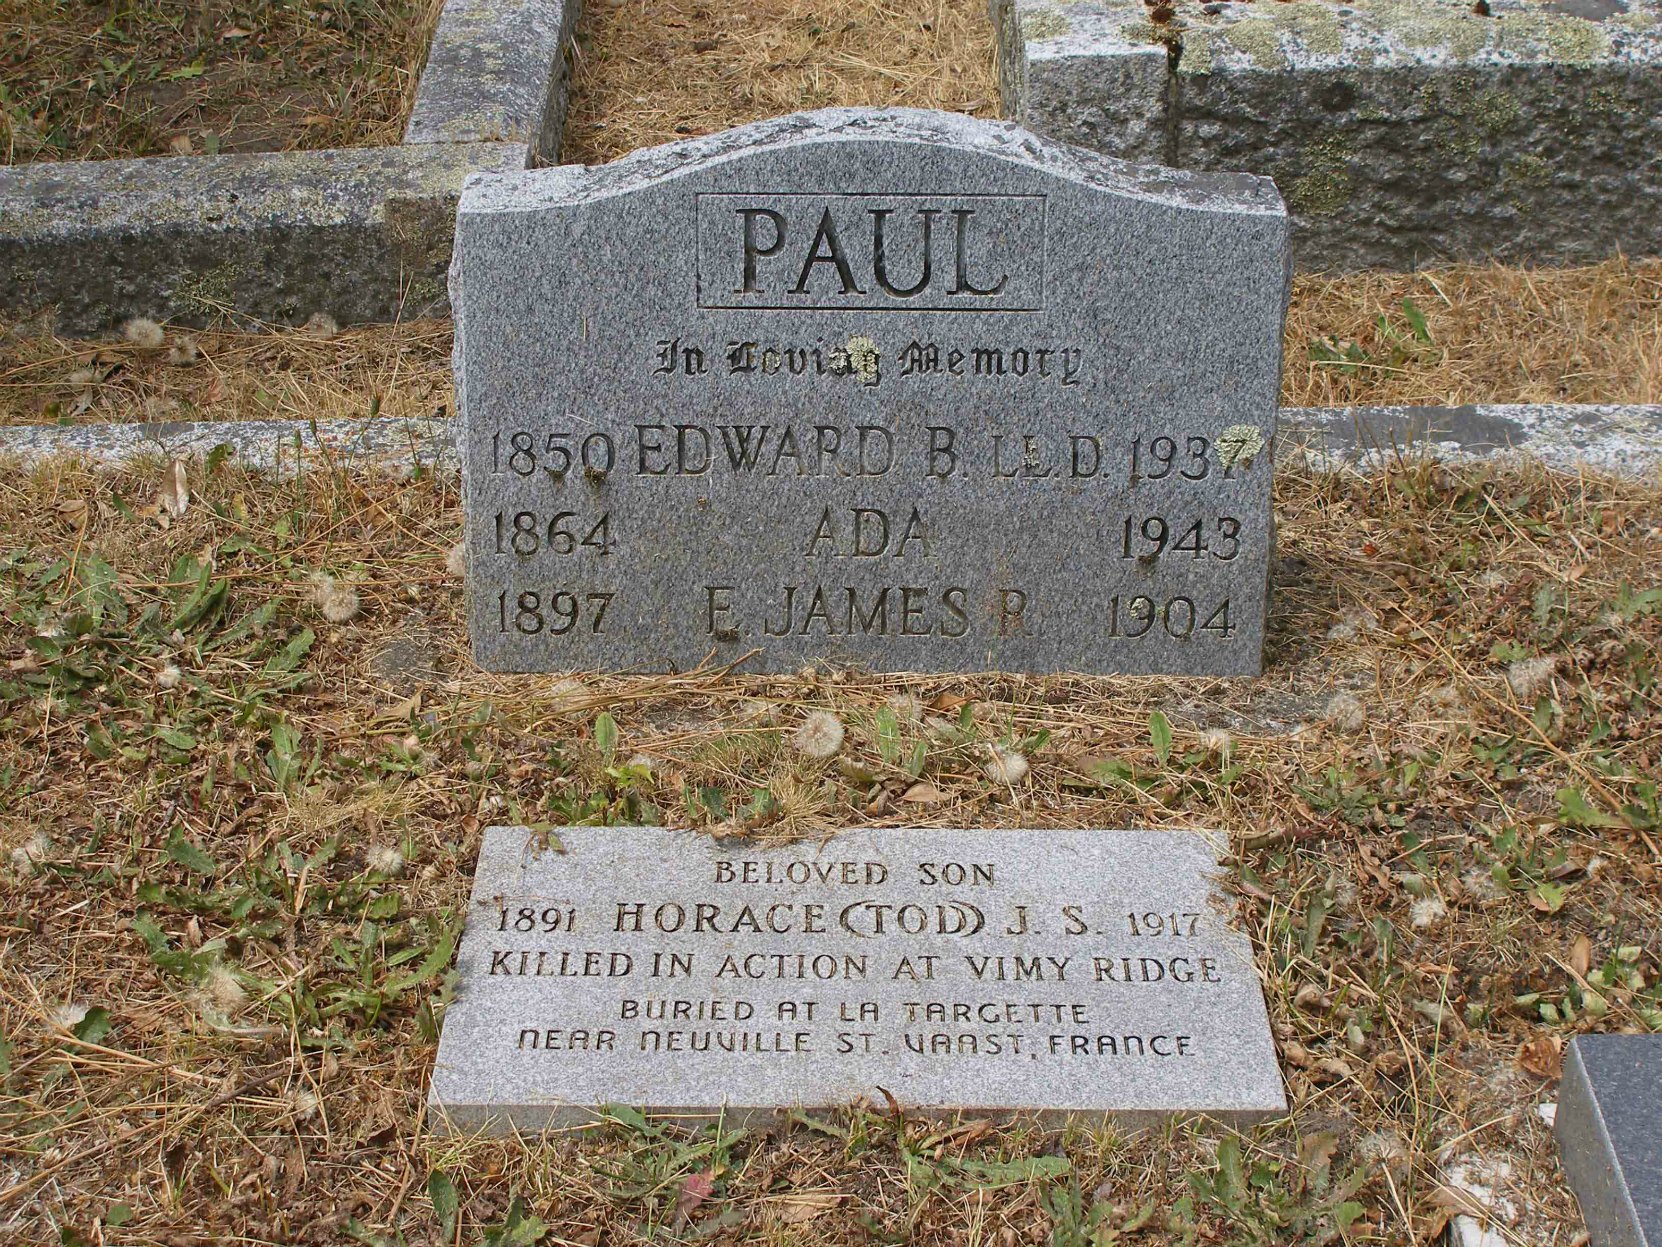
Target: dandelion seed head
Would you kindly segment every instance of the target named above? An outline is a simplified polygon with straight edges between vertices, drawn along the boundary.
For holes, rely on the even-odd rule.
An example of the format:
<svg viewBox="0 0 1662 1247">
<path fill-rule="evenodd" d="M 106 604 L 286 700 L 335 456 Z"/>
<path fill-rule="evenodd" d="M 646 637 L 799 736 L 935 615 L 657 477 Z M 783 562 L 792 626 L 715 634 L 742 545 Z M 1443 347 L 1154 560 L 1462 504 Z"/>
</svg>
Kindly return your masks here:
<svg viewBox="0 0 1662 1247">
<path fill-rule="evenodd" d="M 327 621 L 334 624 L 344 624 L 357 616 L 361 608 L 361 601 L 356 591 L 349 586 L 344 585 L 327 575 L 321 575 L 316 578 L 313 596 L 318 609 Z"/>
<path fill-rule="evenodd" d="M 1417 900 L 1411 908 L 1410 917 L 1411 925 L 1418 930 L 1428 930 L 1440 924 L 1447 915 L 1447 907 L 1443 900 L 1434 894 Z"/>
<path fill-rule="evenodd" d="M 50 1019 L 54 1024 L 67 1030 L 72 1030 L 83 1022 L 91 1010 L 85 1002 L 67 1001 L 53 1006 L 49 1013 Z"/>
<path fill-rule="evenodd" d="M 146 317 L 134 317 L 123 324 L 123 335 L 127 341 L 143 350 L 157 350 L 164 344 L 165 334 L 161 325 L 154 320 Z"/>
<path fill-rule="evenodd" d="M 990 743 L 987 747 L 988 758 L 983 769 L 988 778 L 997 784 L 1012 785 L 1018 783 L 1028 775 L 1030 768 L 1028 760 L 1022 753 L 1012 747 Z"/>
<path fill-rule="evenodd" d="M 207 971 L 201 985 L 202 995 L 206 1003 L 221 1016 L 229 1018 L 239 1013 L 246 1002 L 246 992 L 235 972 L 222 962 L 214 961 Z"/>
<path fill-rule="evenodd" d="M 841 748 L 845 735 L 844 725 L 835 715 L 827 711 L 816 711 L 809 714 L 791 738 L 793 746 L 798 752 L 815 759 L 827 759 L 835 755 Z"/>
<path fill-rule="evenodd" d="M 1324 707 L 1324 719 L 1341 731 L 1349 733 L 1360 731 L 1366 722 L 1366 710 L 1362 702 L 1350 693 L 1341 692 L 1333 695 Z"/>
<path fill-rule="evenodd" d="M 1556 658 L 1547 657 L 1514 660 L 1507 668 L 1506 678 L 1514 693 L 1521 699 L 1532 700 L 1550 689 L 1558 663 Z"/>
</svg>

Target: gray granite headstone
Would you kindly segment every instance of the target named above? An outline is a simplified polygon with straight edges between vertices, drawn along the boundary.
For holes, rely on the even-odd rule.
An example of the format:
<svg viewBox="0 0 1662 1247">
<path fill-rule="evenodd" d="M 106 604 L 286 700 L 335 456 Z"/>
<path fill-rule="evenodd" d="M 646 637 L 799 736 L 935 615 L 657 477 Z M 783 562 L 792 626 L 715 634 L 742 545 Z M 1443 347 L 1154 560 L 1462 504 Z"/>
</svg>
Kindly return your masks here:
<svg viewBox="0 0 1662 1247">
<path fill-rule="evenodd" d="M 473 178 L 460 205 L 451 278 L 464 465 L 470 627 L 476 659 L 490 670 L 676 669 L 748 656 L 753 671 L 830 659 L 886 670 L 1258 673 L 1272 535 L 1269 487 L 1289 260 L 1285 208 L 1270 181 L 1130 165 L 1040 139 L 1013 125 L 921 111 L 838 110 L 785 117 L 588 168 L 570 166 Z"/>
<path fill-rule="evenodd" d="M 1192 1111 L 1243 1122 L 1285 1111 L 1284 1093 L 1249 941 L 1222 918 L 1213 888 L 1216 844 L 1200 832 L 868 830 L 844 833 L 823 844 L 769 849 L 663 828 L 490 828 L 484 835 L 460 956 L 457 996 L 447 1009 L 429 1096 L 435 1119 L 450 1128 L 501 1132 L 592 1120 L 596 1106 L 617 1102 L 665 1113 L 747 1115 L 894 1097 L 906 1111 L 1034 1112 L 1054 1116 L 1111 1114 L 1128 1123 Z"/>
<path fill-rule="evenodd" d="M 1573 1038 L 1566 1057 L 1554 1130 L 1564 1169 L 1576 1194 L 1594 1247 L 1662 1247 L 1662 1035 L 1590 1035 Z"/>
</svg>

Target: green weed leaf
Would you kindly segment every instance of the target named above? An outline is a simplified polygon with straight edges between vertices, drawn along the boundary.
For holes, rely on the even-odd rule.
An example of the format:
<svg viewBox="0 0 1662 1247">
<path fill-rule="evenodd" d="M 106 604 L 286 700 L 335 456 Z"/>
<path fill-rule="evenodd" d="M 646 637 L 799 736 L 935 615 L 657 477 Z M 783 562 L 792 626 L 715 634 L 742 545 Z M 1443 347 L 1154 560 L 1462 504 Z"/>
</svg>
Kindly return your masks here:
<svg viewBox="0 0 1662 1247">
<path fill-rule="evenodd" d="M 1170 756 L 1173 744 L 1173 734 L 1170 722 L 1162 712 L 1156 710 L 1149 718 L 1149 732 L 1156 756 L 1162 765 L 1166 763 Z"/>
<path fill-rule="evenodd" d="M 610 767 L 617 752 L 619 734 L 616 722 L 608 712 L 601 712 L 596 718 L 593 725 L 593 732 L 595 744 L 601 755 L 602 765 Z"/>
<path fill-rule="evenodd" d="M 176 826 L 170 834 L 167 850 L 169 858 L 196 873 L 208 876 L 217 875 L 217 865 L 207 853 L 185 836 L 181 828 Z"/>
<path fill-rule="evenodd" d="M 94 1007 L 89 1009 L 84 1017 L 71 1029 L 76 1038 L 92 1044 L 101 1044 L 111 1031 L 112 1023 L 108 1011 L 102 1007 Z"/>
<path fill-rule="evenodd" d="M 427 1183 L 427 1191 L 434 1208 L 435 1216 L 440 1225 L 440 1238 L 446 1242 L 452 1242 L 455 1236 L 455 1223 L 459 1208 L 459 1197 L 453 1182 L 443 1171 L 435 1170 L 430 1173 Z"/>
<path fill-rule="evenodd" d="M 385 990 L 389 996 L 396 995 L 438 976 L 449 967 L 454 950 L 456 938 L 454 932 L 446 929 L 441 934 L 423 962 L 414 972 L 389 979 Z"/>
<path fill-rule="evenodd" d="M 901 744 L 898 718 L 892 708 L 884 707 L 878 711 L 875 719 L 876 741 L 881 756 L 886 765 L 892 767 L 897 765 L 901 754 Z"/>
<path fill-rule="evenodd" d="M 1560 788 L 1558 794 L 1560 821 L 1566 825 L 1583 828 L 1608 828 L 1625 826 L 1624 820 L 1608 814 L 1594 806 L 1580 789 L 1572 786 Z"/>
<path fill-rule="evenodd" d="M 515 1196 L 511 1203 L 503 1225 L 486 1231 L 481 1247 L 530 1247 L 542 1241 L 547 1233 L 547 1225 L 533 1215 L 528 1215 L 522 1197 Z"/>
<path fill-rule="evenodd" d="M 1414 337 L 1422 343 L 1429 345 L 1432 341 L 1424 312 L 1410 299 L 1404 298 L 1401 305 L 1403 313 L 1408 322 Z"/>
</svg>

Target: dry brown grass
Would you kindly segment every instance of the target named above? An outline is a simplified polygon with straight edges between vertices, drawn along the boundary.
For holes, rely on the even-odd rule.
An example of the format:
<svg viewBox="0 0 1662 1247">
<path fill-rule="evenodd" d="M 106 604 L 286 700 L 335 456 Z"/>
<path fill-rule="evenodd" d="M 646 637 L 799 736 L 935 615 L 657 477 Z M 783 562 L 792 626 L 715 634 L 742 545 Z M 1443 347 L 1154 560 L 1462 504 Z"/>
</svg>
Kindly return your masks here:
<svg viewBox="0 0 1662 1247">
<path fill-rule="evenodd" d="M 1287 325 L 1284 403 L 1295 406 L 1450 404 L 1482 402 L 1662 403 L 1662 260 L 1632 261 L 1619 257 L 1593 267 L 1519 268 L 1496 265 L 1462 265 L 1409 274 L 1373 272 L 1342 276 L 1303 275 L 1296 279 Z M 1359 343 L 1371 362 L 1351 372 L 1313 359 L 1309 344 L 1326 339 Z M 1382 315 L 1399 340 L 1411 331 L 1402 306 L 1406 298 L 1425 315 L 1430 344 L 1409 341 L 1406 356 L 1393 359 L 1391 338 L 1377 323 Z"/>
<path fill-rule="evenodd" d="M 700 0 L 590 0 L 580 18 L 569 121 L 562 157 L 566 162 L 599 163 L 634 149 L 718 130 L 775 115 L 828 106 L 906 106 L 996 116 L 998 101 L 991 28 L 984 0 L 752 0 L 736 5 Z"/>
<path fill-rule="evenodd" d="M 1596 266 L 1552 269 L 1464 266 L 1407 274 L 1367 273 L 1341 277 L 1301 276 L 1296 280 L 1286 331 L 1283 403 L 1290 406 L 1537 402 L 1662 402 L 1662 262 L 1616 259 Z M 443 415 L 453 409 L 449 373 L 450 329 L 447 323 L 427 322 L 399 326 L 353 328 L 325 341 L 305 331 L 252 334 L 170 331 L 165 347 L 151 352 L 124 342 L 92 343 L 0 332 L 0 423 L 80 422 Z M 1431 341 L 1392 355 L 1392 341 L 1377 325 L 1382 314 L 1400 339 L 1405 330 L 1404 298 L 1424 312 Z M 1371 362 L 1344 368 L 1316 361 L 1311 347 L 1321 341 L 1358 343 Z M 176 349 L 188 341 L 198 354 L 181 362 Z"/>
<path fill-rule="evenodd" d="M 1662 872 L 1653 780 L 1662 764 L 1661 610 L 1634 605 L 1662 557 L 1662 492 L 1652 483 L 1407 465 L 1368 481 L 1283 473 L 1276 487 L 1280 551 L 1267 674 L 1262 680 L 892 677 L 830 672 L 795 678 L 508 677 L 475 672 L 466 657 L 459 585 L 443 568 L 461 525 L 453 480 L 343 476 L 324 465 L 282 483 L 192 463 L 190 513 L 164 527 L 155 506 L 158 464 L 105 473 L 58 461 L 29 471 L 0 463 L 0 1239 L 21 1242 L 475 1244 L 521 1194 L 553 1244 L 748 1239 L 770 1244 L 1073 1242 L 1070 1199 L 1114 1230 L 1150 1209 L 1142 1242 L 1332 1242 L 1336 1191 L 1359 1205 L 1352 1241 L 1425 1244 L 1449 1217 L 1448 1167 L 1478 1152 L 1507 1160 L 1519 1241 L 1571 1243 L 1579 1221 L 1539 1117 L 1562 1042 L 1582 1031 L 1654 1025 L 1662 963 Z M 778 799 L 771 837 L 851 826 L 1217 826 L 1233 840 L 1228 891 L 1258 954 L 1293 1111 L 1239 1140 L 1255 1184 L 1234 1209 L 1193 1184 L 1217 1182 L 1223 1131 L 1189 1123 L 1134 1140 L 1101 1129 L 906 1125 L 860 1110 L 758 1132 L 725 1149 L 708 1202 L 677 1216 L 686 1134 L 651 1140 L 620 1127 L 539 1141 L 442 1140 L 425 1132 L 422 1103 L 441 982 L 376 1003 L 391 954 L 462 911 L 481 825 L 500 818 L 710 821 L 688 795 L 708 786 Z M 1657 399 L 1658 266 L 1614 264 L 1542 274 L 1488 268 L 1300 282 L 1289 327 L 1289 403 Z M 573 141 L 586 157 L 819 102 L 971 103 L 980 88 L 940 76 L 904 39 L 886 73 L 858 43 L 916 19 L 910 9 L 673 9 L 631 2 L 593 11 Z M 11 338 L 0 356 L 0 420 L 429 414 L 449 404 L 446 325 L 341 334 L 201 335 L 195 361 L 129 346 Z M 898 693 L 971 712 L 966 739 L 913 728 L 942 801 L 895 811 L 882 802 L 876 715 Z M 225 607 L 176 633 L 144 623 L 146 606 L 172 620 L 187 556 L 226 583 Z M 811 710 L 830 710 L 849 726 L 841 760 L 815 763 L 789 748 L 788 732 Z M 978 749 L 1003 735 L 1049 734 L 1020 784 L 990 783 Z M 1397 360 L 1372 321 L 1408 296 L 1426 313 L 1431 339 Z M 628 783 L 607 774 L 593 740 L 601 709 L 650 768 Z M 340 626 L 320 618 L 311 576 L 325 570 L 355 584 L 365 611 Z M 416 636 L 439 670 L 412 695 L 376 656 Z M 976 1183 L 956 1163 L 1065 1162 L 1064 1178 Z M 1309 340 L 1357 340 L 1371 363 L 1344 374 L 1308 363 Z M 700 68 L 697 112 L 668 103 L 670 56 Z M 272 672 L 271 656 L 308 628 L 317 633 L 293 688 Z M 308 773 L 282 782 L 273 763 L 278 724 L 294 728 Z M 427 1187 L 435 1170 L 459 1187 L 459 1223 L 444 1235 Z M 1506 678 L 1516 655 L 1547 660 L 1537 698 Z M 985 19 L 972 0 L 936 11 L 937 37 Z M 407 868 L 389 879 L 368 868 L 371 844 L 399 844 Z M 1162 760 L 1149 734 L 1156 711 L 1173 723 L 1176 749 Z M 1581 793 L 1611 826 L 1565 813 L 1563 788 Z M 97 1041 L 68 1029 L 83 1006 L 105 1011 Z M 1638 975 L 1592 994 L 1588 976 L 1613 963 Z M 1096 779 L 1107 757 L 1129 766 L 1135 783 Z M 1356 699 L 1361 721 L 1327 713 L 1335 693 Z M 1229 732 L 1227 759 L 1201 745 L 1208 729 Z M 391 898 L 400 912 L 370 924 L 364 905 Z M 210 879 L 182 844 L 214 859 Z"/>
<path fill-rule="evenodd" d="M 351 328 L 327 338 L 307 329 L 252 333 L 169 331 L 160 349 L 146 349 L 125 341 L 95 342 L 0 334 L 0 424 L 68 422 L 356 418 L 371 416 L 428 417 L 449 415 L 453 401 L 450 373 L 451 328 L 448 322 L 424 321 L 404 325 Z"/>
<path fill-rule="evenodd" d="M 100 0 L 0 0 L 0 163 L 388 144 L 398 142 L 442 0 Z"/>
<path fill-rule="evenodd" d="M 441 1242 L 426 1182 L 440 1168 L 460 1189 L 464 1244 L 501 1219 L 515 1191 L 552 1227 L 546 1244 L 750 1238 L 782 1244 L 1062 1242 L 1069 1189 L 1118 1226 L 1153 1200 L 1148 1242 L 1322 1242 L 1321 1221 L 1296 1229 L 1342 1186 L 1361 1207 L 1357 1241 L 1427 1243 L 1450 1210 L 1438 1188 L 1451 1164 L 1476 1152 L 1508 1160 L 1521 1241 L 1570 1242 L 1577 1220 L 1535 1103 L 1550 1098 L 1557 1047 L 1577 1032 L 1647 1025 L 1662 970 L 1662 854 L 1654 809 L 1595 828 L 1562 812 L 1558 790 L 1572 786 L 1602 811 L 1640 805 L 1662 762 L 1654 654 L 1662 647 L 1662 609 L 1634 606 L 1662 557 L 1662 493 L 1652 483 L 1406 466 L 1371 481 L 1283 474 L 1277 485 L 1280 554 L 1267 675 L 1260 680 L 861 676 L 734 678 L 515 677 L 477 673 L 465 658 L 460 586 L 443 568 L 460 523 L 454 483 L 312 472 L 284 483 L 191 465 L 192 511 L 164 528 L 153 510 L 157 465 L 109 474 L 61 462 L 1 477 L 0 569 L 0 965 L 0 1238 L 99 1242 L 335 1244 L 400 1233 L 409 1244 Z M 457 922 L 482 824 L 505 816 L 709 822 L 688 795 L 707 787 L 815 796 L 786 806 L 768 833 L 812 834 L 850 824 L 968 826 L 1218 826 L 1231 836 L 1234 913 L 1256 946 L 1294 1110 L 1242 1139 L 1257 1191 L 1237 1213 L 1190 1190 L 1191 1174 L 1212 1180 L 1222 1132 L 1193 1125 L 1131 1141 L 1101 1130 L 895 1128 L 882 1114 L 827 1113 L 824 1126 L 766 1130 L 734 1143 L 690 1223 L 673 1215 L 686 1135 L 650 1140 L 627 1130 L 490 1144 L 428 1136 L 421 1108 L 437 982 L 371 1008 L 341 991 L 386 982 L 384 959 L 433 919 Z M 901 691 L 942 707 L 970 704 L 973 739 L 942 739 L 917 726 L 940 803 L 883 811 L 863 773 L 887 774 L 875 737 L 876 712 Z M 142 623 L 147 604 L 173 617 L 184 556 L 209 559 L 230 594 L 223 611 L 175 636 Z M 430 635 L 437 671 L 414 702 L 375 671 L 374 655 L 413 630 Z M 57 656 L 47 644 L 103 564 L 126 604 Z M 977 742 L 1045 732 L 1028 777 L 1011 787 L 987 780 Z M 817 763 L 788 747 L 791 728 L 821 708 L 849 725 L 841 759 Z M 1064 1156 L 1070 1177 L 978 1185 L 953 1164 Z M 364 614 L 338 627 L 321 619 L 310 576 L 323 568 L 356 584 Z M 647 777 L 623 783 L 605 772 L 592 733 L 602 708 L 619 724 L 621 753 L 651 760 Z M 294 727 L 312 774 L 281 784 L 269 764 L 276 722 Z M 401 913 L 376 924 L 366 979 L 340 959 L 363 942 L 363 899 L 393 895 Z M 189 952 L 238 976 L 247 997 L 227 1009 L 178 957 Z M 290 690 L 261 673 L 303 627 L 318 635 Z M 1587 978 L 1628 947 L 1644 986 L 1606 986 L 1594 1011 Z M 108 1034 L 86 1043 L 52 1021 L 66 1003 L 107 1010 Z M 1507 682 L 1514 654 L 1549 659 L 1536 699 Z M 399 878 L 374 877 L 367 851 L 399 843 L 408 863 Z M 1177 748 L 1163 764 L 1150 742 L 1154 711 L 1172 721 Z M 659 1197 L 627 1193 L 623 1179 L 653 1170 L 668 1175 Z M 1131 766 L 1135 783 L 1090 781 L 1103 757 Z M 190 867 L 180 836 L 219 863 L 211 881 Z M 1363 707 L 1360 726 L 1326 714 L 1341 691 Z M 1200 734 L 1226 729 L 1231 777 Z M 1416 926 L 1417 902 L 1430 896 L 1447 912 Z M 259 630 L 231 631 L 265 605 L 275 611 Z M 310 900 L 258 901 L 298 886 Z"/>
</svg>

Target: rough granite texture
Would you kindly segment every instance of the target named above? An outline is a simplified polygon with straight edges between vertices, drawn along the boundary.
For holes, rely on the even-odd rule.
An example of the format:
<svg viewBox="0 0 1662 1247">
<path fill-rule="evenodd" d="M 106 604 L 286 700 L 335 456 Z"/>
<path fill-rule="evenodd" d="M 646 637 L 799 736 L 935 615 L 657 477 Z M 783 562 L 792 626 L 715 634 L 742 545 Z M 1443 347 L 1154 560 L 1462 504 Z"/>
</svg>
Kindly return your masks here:
<svg viewBox="0 0 1662 1247">
<path fill-rule="evenodd" d="M 1444 407 L 1314 408 L 1281 410 L 1277 459 L 1300 453 L 1316 467 L 1373 469 L 1401 457 L 1428 456 L 1452 462 L 1523 455 L 1570 472 L 1582 467 L 1636 478 L 1662 473 L 1662 405 L 1493 404 Z"/>
<path fill-rule="evenodd" d="M 1463 407 L 1281 409 L 1276 446 L 1278 462 L 1298 461 L 1322 471 L 1371 471 L 1401 456 L 1427 455 L 1452 462 L 1528 457 L 1567 472 L 1587 468 L 1635 477 L 1662 474 L 1662 406 L 1484 405 Z M 220 444 L 230 445 L 244 463 L 287 470 L 295 461 L 297 451 L 311 457 L 324 452 L 338 463 L 362 467 L 456 471 L 458 467 L 449 420 L 374 420 L 205 422 L 0 426 L 0 452 L 31 460 L 70 454 L 95 462 L 118 464 L 141 455 L 200 456 Z"/>
<path fill-rule="evenodd" d="M 1269 552 L 1271 455 L 1288 269 L 1284 207 L 1267 181 L 1138 167 L 1042 140 L 1013 125 L 921 111 L 834 110 L 781 118 L 586 169 L 572 166 L 470 179 L 459 214 L 451 296 L 456 312 L 455 375 L 463 429 L 470 624 L 476 660 L 491 670 L 687 669 L 709 658 L 780 670 L 823 659 L 891 670 L 1059 670 L 1249 674 L 1259 671 Z"/>
<path fill-rule="evenodd" d="M 1594 261 L 1619 250 L 1633 255 L 1662 253 L 1662 160 L 1662 6 L 1655 0 L 1490 0 L 1491 16 L 1478 15 L 1466 0 L 1293 0 L 1272 4 L 1179 2 L 1174 20 L 1156 28 L 1142 0 L 993 0 L 1000 31 L 1005 114 L 1037 131 L 1110 154 L 1195 169 L 1243 169 L 1275 179 L 1293 212 L 1295 254 L 1301 268 L 1409 267 L 1435 259 Z"/>
<path fill-rule="evenodd" d="M 227 315 L 233 322 L 298 323 L 319 312 L 344 323 L 441 314 L 448 308 L 445 285 L 453 217 L 462 182 L 470 172 L 524 167 L 526 149 L 516 144 L 460 144 L 90 162 L 35 163 L 0 169 L 0 315 L 25 318 L 55 306 L 57 331 L 74 336 L 107 332 L 134 315 L 198 326 Z"/>
<path fill-rule="evenodd" d="M 1662 1247 L 1662 1035 L 1581 1035 L 1572 1040 L 1566 1056 L 1553 1129 L 1563 1167 L 1575 1192 L 1594 1247 Z"/>
<path fill-rule="evenodd" d="M 558 162 L 569 82 L 567 51 L 578 6 L 577 0 L 446 0 L 403 138 L 406 144 L 478 142 L 510 142 L 526 145 L 538 165 Z"/>
<path fill-rule="evenodd" d="M 886 830 L 845 832 L 821 844 L 771 848 L 659 828 L 489 828 L 485 833 L 428 1100 L 438 1128 L 498 1134 L 594 1120 L 596 1106 L 618 1102 L 658 1113 L 746 1117 L 867 1100 L 882 1106 L 886 1090 L 907 1113 L 1035 1113 L 1144 1122 L 1171 1114 L 1204 1113 L 1242 1124 L 1286 1110 L 1279 1067 L 1248 939 L 1228 925 L 1213 887 L 1218 842 L 1200 832 L 1085 830 Z"/>
<path fill-rule="evenodd" d="M 458 471 L 449 420 L 367 419 L 363 420 L 192 422 L 0 426 L 0 452 L 31 460 L 66 455 L 115 466 L 147 455 L 166 458 L 201 456 L 222 445 L 230 447 L 238 460 L 252 467 L 288 472 L 302 459 L 325 455 L 342 466 Z"/>
</svg>

